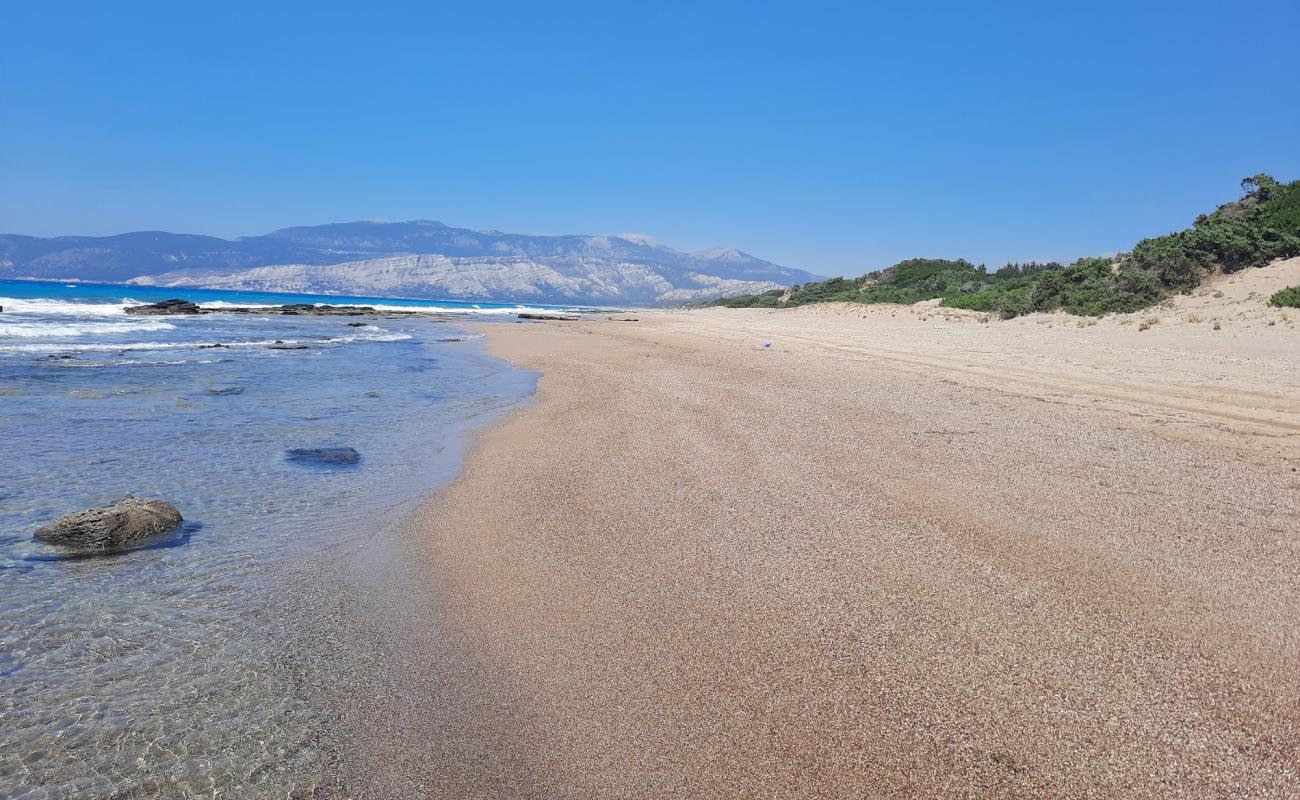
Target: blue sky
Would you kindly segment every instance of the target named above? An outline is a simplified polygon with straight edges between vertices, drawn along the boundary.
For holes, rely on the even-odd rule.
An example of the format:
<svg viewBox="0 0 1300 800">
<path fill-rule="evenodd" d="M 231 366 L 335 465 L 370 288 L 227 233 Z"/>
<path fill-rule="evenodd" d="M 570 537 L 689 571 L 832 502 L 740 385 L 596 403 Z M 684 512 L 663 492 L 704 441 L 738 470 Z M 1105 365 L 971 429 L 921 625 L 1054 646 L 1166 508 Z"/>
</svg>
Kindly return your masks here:
<svg viewBox="0 0 1300 800">
<path fill-rule="evenodd" d="M 0 8 L 0 231 L 44 235 L 157 229 L 238 237 L 290 225 L 361 219 L 436 219 L 452 225 L 535 233 L 645 232 L 684 250 L 724 244 L 819 273 L 856 275 L 911 256 L 964 257 L 979 262 L 1073 257 L 1125 250 L 1139 238 L 1183 227 L 1198 213 L 1236 196 L 1238 179 L 1259 171 L 1300 179 L 1300 81 L 1291 47 L 1300 35 L 1300 5 L 1295 0 L 1228 3 L 707 3 L 72 3 L 11 1 Z"/>
</svg>

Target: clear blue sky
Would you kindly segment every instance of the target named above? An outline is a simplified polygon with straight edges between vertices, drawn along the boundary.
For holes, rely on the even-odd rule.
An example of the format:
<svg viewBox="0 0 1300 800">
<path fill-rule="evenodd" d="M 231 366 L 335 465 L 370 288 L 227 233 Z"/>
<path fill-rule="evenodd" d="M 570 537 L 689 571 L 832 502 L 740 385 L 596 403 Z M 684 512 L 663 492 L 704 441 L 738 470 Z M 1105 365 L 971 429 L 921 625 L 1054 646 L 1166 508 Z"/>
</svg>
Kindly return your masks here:
<svg viewBox="0 0 1300 800">
<path fill-rule="evenodd" d="M 979 262 L 1072 257 L 1124 250 L 1141 237 L 1182 227 L 1200 212 L 1235 196 L 1239 178 L 1259 171 L 1300 179 L 1300 2 L 1224 2 L 957 3 L 445 3 L 9 2 L 0 9 L 0 231 L 43 235 L 155 229 L 234 236 L 333 220 L 430 218 L 459 226 L 539 233 L 647 232 L 680 249 L 726 244 L 823 274 L 858 274 L 908 256 L 965 257 Z"/>
</svg>

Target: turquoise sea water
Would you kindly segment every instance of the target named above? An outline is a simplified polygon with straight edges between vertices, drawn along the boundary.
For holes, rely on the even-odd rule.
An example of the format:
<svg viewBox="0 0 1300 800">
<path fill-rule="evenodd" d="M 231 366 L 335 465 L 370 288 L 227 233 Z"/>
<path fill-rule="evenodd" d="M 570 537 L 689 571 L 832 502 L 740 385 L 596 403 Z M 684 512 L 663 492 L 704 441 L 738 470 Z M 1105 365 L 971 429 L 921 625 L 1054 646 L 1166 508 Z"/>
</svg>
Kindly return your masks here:
<svg viewBox="0 0 1300 800">
<path fill-rule="evenodd" d="M 519 308 L 502 305 L 0 281 L 0 449 L 6 462 L 0 476 L 0 797 L 284 797 L 317 779 L 329 760 L 328 721 L 321 718 L 287 644 L 312 632 L 314 610 L 291 592 L 292 575 L 315 554 L 343 547 L 362 547 L 456 471 L 460 436 L 529 396 L 537 377 L 484 354 L 478 340 L 450 319 L 373 319 L 358 327 L 351 318 L 216 314 L 193 317 L 131 317 L 122 311 L 126 304 L 178 297 L 213 306 L 319 302 L 439 309 L 468 318 L 510 320 Z M 179 531 L 133 550 L 96 556 L 32 541 L 34 528 L 68 511 L 104 505 L 127 493 L 163 498 L 178 506 L 187 521 Z M 358 465 L 321 469 L 287 459 L 290 448 L 353 446 L 363 457 Z"/>
<path fill-rule="evenodd" d="M 369 305 L 397 309 L 445 311 L 451 313 L 481 314 L 490 316 L 499 314 L 510 315 L 532 308 L 559 310 L 573 310 L 565 306 L 477 302 L 383 297 L 234 291 L 210 289 L 178 288 L 58 281 L 0 281 L 0 298 L 21 299 L 40 299 L 54 301 L 74 301 L 80 303 L 116 303 L 128 298 L 141 304 L 180 297 L 202 305 L 225 303 L 233 305 L 274 305 L 298 303 L 321 303 L 337 305 Z"/>
</svg>

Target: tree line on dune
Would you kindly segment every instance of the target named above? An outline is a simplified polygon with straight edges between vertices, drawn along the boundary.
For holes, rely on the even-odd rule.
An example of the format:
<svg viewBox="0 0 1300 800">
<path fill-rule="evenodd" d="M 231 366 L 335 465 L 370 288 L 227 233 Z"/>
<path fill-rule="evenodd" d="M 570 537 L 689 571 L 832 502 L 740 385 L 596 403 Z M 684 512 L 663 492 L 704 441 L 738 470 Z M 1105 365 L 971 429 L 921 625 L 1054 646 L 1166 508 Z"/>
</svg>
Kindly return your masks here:
<svg viewBox="0 0 1300 800">
<path fill-rule="evenodd" d="M 1300 181 L 1283 184 L 1263 173 L 1242 180 L 1243 197 L 1196 218 L 1192 227 L 1168 235 L 1144 239 L 1129 252 L 1110 257 L 1082 258 L 1068 265 L 1052 262 L 1010 263 L 992 272 L 962 259 L 910 259 L 855 279 L 840 277 L 783 290 L 719 299 L 710 305 L 738 308 L 786 308 L 822 302 L 887 303 L 909 304 L 939 298 L 943 306 L 989 312 L 1006 319 L 1034 312 L 1064 311 L 1078 315 L 1097 316 L 1114 312 L 1131 312 L 1156 304 L 1172 294 L 1189 292 L 1209 275 L 1265 265 L 1275 260 L 1300 255 Z M 1300 305 L 1300 286 L 1275 294 L 1273 305 Z"/>
</svg>

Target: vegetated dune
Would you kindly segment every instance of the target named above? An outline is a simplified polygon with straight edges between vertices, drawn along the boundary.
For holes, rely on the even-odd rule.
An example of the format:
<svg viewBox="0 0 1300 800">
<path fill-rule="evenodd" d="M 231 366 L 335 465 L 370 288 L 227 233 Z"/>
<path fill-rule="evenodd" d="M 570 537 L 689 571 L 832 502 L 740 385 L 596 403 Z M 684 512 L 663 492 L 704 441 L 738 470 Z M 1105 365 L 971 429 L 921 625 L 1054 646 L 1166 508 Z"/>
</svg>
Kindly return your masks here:
<svg viewBox="0 0 1300 800">
<path fill-rule="evenodd" d="M 1146 330 L 1154 330 L 1156 326 L 1192 325 L 1236 331 L 1267 327 L 1295 331 L 1300 320 L 1300 310 L 1269 306 L 1269 297 L 1282 289 L 1300 284 L 1300 257 L 1272 262 L 1267 266 L 1211 276 L 1189 294 L 1173 295 L 1160 304 L 1136 312 L 1095 317 L 1082 317 L 1061 312 L 1034 314 L 997 323 L 1004 326 L 1021 327 L 1028 325 L 1069 326 L 1078 327 L 1148 325 Z M 910 305 L 831 303 L 803 306 L 781 313 L 796 313 L 802 316 L 881 316 L 906 320 L 962 322 L 996 322 L 996 315 L 941 306 L 939 298 Z"/>
<path fill-rule="evenodd" d="M 1300 180 L 1284 184 L 1265 174 L 1257 174 L 1241 181 L 1242 197 L 1197 217 L 1190 228 L 1138 241 L 1131 250 L 1109 256 L 1080 258 L 1068 265 L 1058 262 L 1009 263 L 993 271 L 964 259 L 911 258 L 855 278 L 837 277 L 786 290 L 723 298 L 711 304 L 732 308 L 775 308 L 844 301 L 862 304 L 907 303 L 937 299 L 948 307 L 996 313 L 1002 319 L 1058 310 L 1087 317 L 1141 311 L 1159 305 L 1172 296 L 1194 290 L 1218 273 L 1233 273 L 1300 256 Z"/>
<path fill-rule="evenodd" d="M 825 302 L 791 309 L 709 309 L 672 313 L 674 322 L 724 339 L 814 348 L 891 365 L 895 370 L 942 376 L 954 382 L 1047 402 L 1076 406 L 1101 405 L 1128 413 L 1138 425 L 1158 425 L 1162 434 L 1201 439 L 1250 435 L 1259 455 L 1286 450 L 1300 426 L 1300 311 L 1268 305 L 1269 297 L 1281 287 L 1300 284 L 1300 257 L 1262 267 L 1214 277 L 1188 295 L 1174 295 L 1158 306 L 1127 314 L 1085 318 L 1056 311 L 1000 320 L 997 315 L 942 307 L 932 300 L 908 306 Z"/>
</svg>

